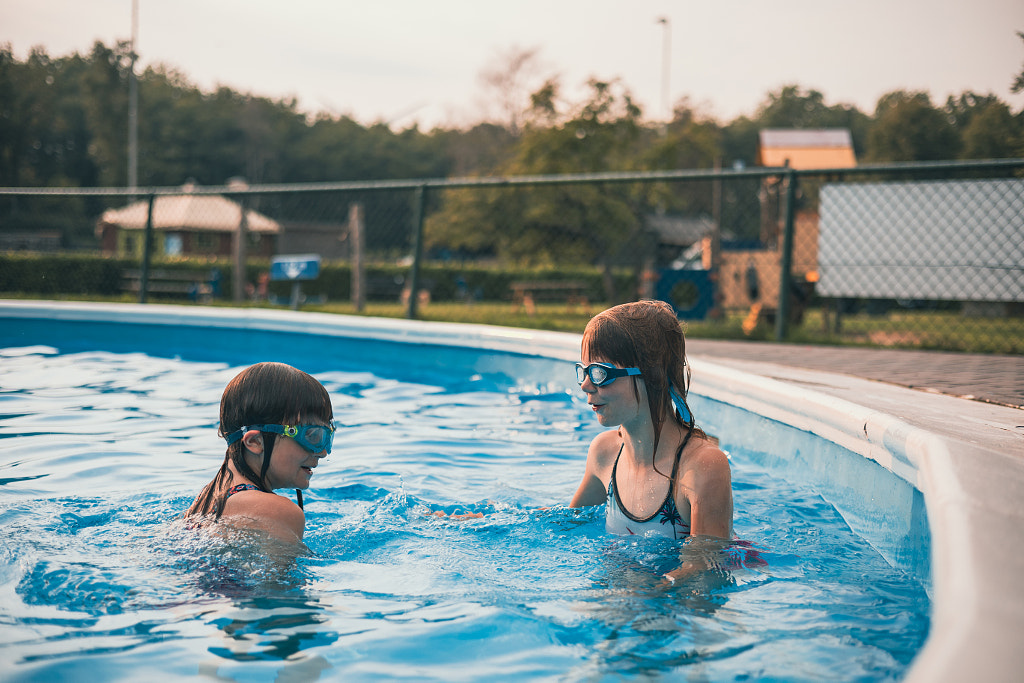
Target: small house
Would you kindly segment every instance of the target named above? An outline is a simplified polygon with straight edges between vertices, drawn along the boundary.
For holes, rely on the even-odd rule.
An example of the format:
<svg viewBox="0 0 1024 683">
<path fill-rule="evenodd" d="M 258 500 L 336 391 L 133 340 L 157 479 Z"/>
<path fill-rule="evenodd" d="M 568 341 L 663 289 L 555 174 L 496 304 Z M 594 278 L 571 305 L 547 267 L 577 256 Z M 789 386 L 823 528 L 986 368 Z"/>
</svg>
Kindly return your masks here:
<svg viewBox="0 0 1024 683">
<path fill-rule="evenodd" d="M 234 240 L 242 222 L 242 205 L 219 194 L 193 194 L 194 185 L 185 185 L 181 195 L 157 196 L 154 201 L 152 223 L 153 232 L 152 255 L 159 257 L 190 256 L 230 256 L 233 252 Z M 104 211 L 97 224 L 96 231 L 104 253 L 129 258 L 141 258 L 149 208 L 149 200 L 142 200 L 118 209 Z M 276 221 L 250 209 L 245 211 L 245 224 L 248 254 L 270 258 L 275 253 L 277 237 L 282 230 Z"/>
<path fill-rule="evenodd" d="M 765 167 L 788 167 L 801 170 L 807 170 L 849 168 L 856 166 L 856 160 L 849 129 L 765 129 L 760 131 L 757 155 L 757 165 Z"/>
</svg>

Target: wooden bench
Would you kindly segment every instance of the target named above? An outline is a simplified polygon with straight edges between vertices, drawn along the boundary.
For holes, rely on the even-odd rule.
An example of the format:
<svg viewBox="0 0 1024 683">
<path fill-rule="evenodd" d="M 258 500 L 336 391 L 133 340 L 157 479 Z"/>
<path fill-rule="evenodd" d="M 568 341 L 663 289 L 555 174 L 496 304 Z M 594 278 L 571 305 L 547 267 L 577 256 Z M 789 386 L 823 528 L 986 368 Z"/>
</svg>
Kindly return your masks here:
<svg viewBox="0 0 1024 683">
<path fill-rule="evenodd" d="M 407 301 L 409 286 L 406 276 L 399 275 L 397 276 L 373 276 L 367 277 L 364 283 L 364 298 L 368 301 Z M 426 291 L 431 292 L 434 285 L 432 279 L 420 279 L 420 292 Z"/>
<path fill-rule="evenodd" d="M 578 305 L 586 313 L 589 309 L 589 301 L 586 295 L 588 284 L 577 281 L 524 281 L 511 283 L 513 312 L 517 312 L 522 308 L 531 316 L 536 314 L 536 304 L 537 300 L 550 301 L 565 301 L 567 305 L 567 312 L 573 312 Z"/>
<path fill-rule="evenodd" d="M 405 288 L 405 280 L 404 276 L 375 276 L 371 277 L 367 277 L 365 283 L 365 299 L 375 301 L 396 301 L 400 299 Z"/>
<path fill-rule="evenodd" d="M 184 295 L 193 300 L 205 302 L 212 301 L 219 278 L 218 274 L 212 270 L 205 271 L 161 269 L 153 269 L 148 272 L 146 294 Z M 123 271 L 121 288 L 123 292 L 136 294 L 140 292 L 142 275 L 139 269 L 128 269 Z"/>
</svg>

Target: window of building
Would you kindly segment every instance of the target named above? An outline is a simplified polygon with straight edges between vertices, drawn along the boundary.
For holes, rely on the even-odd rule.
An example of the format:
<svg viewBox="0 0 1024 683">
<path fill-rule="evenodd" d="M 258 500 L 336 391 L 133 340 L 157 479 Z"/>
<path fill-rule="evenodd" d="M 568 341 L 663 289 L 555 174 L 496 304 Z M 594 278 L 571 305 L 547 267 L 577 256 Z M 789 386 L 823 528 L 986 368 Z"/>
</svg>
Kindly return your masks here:
<svg viewBox="0 0 1024 683">
<path fill-rule="evenodd" d="M 183 250 L 183 239 L 181 234 L 177 233 L 170 233 L 165 236 L 164 247 L 164 254 L 167 256 L 178 256 L 182 254 Z"/>
<path fill-rule="evenodd" d="M 218 235 L 212 233 L 202 232 L 193 234 L 193 241 L 196 251 L 202 253 L 207 253 L 216 252 L 218 244 Z"/>
</svg>

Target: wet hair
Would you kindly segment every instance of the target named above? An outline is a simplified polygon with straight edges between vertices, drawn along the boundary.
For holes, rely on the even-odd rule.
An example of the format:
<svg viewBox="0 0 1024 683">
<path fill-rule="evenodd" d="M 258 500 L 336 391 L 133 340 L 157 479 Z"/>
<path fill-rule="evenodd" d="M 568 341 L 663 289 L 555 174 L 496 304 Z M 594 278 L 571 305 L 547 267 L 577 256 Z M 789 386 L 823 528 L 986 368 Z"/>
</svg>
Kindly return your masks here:
<svg viewBox="0 0 1024 683">
<path fill-rule="evenodd" d="M 583 335 L 581 349 L 584 358 L 591 362 L 598 358 L 622 367 L 636 367 L 640 369 L 647 395 L 655 434 L 654 449 L 656 453 L 665 420 L 672 419 L 700 437 L 706 436 L 696 425 L 687 402 L 690 379 L 690 371 L 685 359 L 685 340 L 681 326 L 673 308 L 663 301 L 643 300 L 612 307 L 596 315 L 588 324 Z M 670 384 L 681 399 L 686 409 L 683 417 L 674 410 L 670 392 Z M 640 396 L 636 377 L 632 377 L 634 393 L 639 402 Z"/>
<path fill-rule="evenodd" d="M 281 363 L 265 362 L 248 367 L 230 381 L 223 393 L 220 405 L 220 424 L 218 432 L 222 438 L 246 426 L 256 424 L 294 424 L 315 419 L 327 425 L 333 418 L 333 410 L 329 394 L 320 382 L 308 374 L 289 365 Z M 186 517 L 214 513 L 216 520 L 222 515 L 228 489 L 234 476 L 228 466 L 229 460 L 237 471 L 264 491 L 270 491 L 265 479 L 277 434 L 262 432 L 264 448 L 261 471 L 255 472 L 245 459 L 246 450 L 241 439 L 227 446 L 224 460 L 214 479 L 202 490 L 186 513 Z"/>
</svg>

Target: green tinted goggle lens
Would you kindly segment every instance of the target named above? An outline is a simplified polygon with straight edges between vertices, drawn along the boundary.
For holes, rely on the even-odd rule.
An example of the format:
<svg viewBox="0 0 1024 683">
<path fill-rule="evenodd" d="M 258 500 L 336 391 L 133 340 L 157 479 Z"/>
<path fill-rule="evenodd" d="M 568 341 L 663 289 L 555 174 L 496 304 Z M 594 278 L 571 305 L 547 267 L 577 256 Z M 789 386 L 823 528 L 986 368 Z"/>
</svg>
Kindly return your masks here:
<svg viewBox="0 0 1024 683">
<path fill-rule="evenodd" d="M 332 449 L 334 434 L 337 428 L 337 423 L 333 421 L 328 425 L 273 425 L 269 424 L 245 426 L 225 437 L 229 445 L 240 439 L 248 430 L 255 430 L 284 435 L 294 440 L 305 449 L 314 453 L 325 452 L 329 455 Z"/>
</svg>

